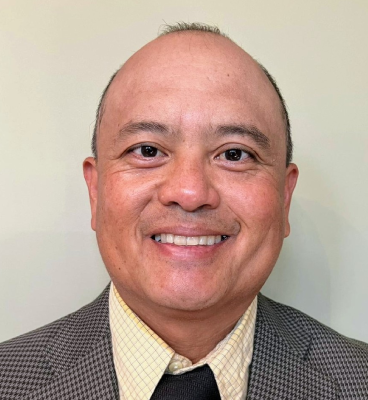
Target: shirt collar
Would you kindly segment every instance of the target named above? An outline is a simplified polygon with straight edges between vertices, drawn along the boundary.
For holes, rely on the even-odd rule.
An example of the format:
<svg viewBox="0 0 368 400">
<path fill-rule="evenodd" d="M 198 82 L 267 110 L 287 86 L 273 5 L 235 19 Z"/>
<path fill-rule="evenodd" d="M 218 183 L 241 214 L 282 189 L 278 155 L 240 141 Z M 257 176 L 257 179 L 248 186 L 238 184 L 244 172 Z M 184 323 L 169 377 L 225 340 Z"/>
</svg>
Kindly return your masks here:
<svg viewBox="0 0 368 400">
<path fill-rule="evenodd" d="M 256 297 L 230 333 L 204 358 L 194 365 L 186 358 L 178 354 L 142 321 L 128 306 L 120 296 L 112 283 L 110 291 L 109 305 L 114 364 L 119 385 L 120 400 L 127 400 L 133 398 L 137 400 L 149 400 L 163 374 L 169 372 L 169 365 L 175 361 L 180 361 L 185 367 L 172 373 L 181 374 L 207 363 L 213 371 L 222 399 L 240 400 L 246 397 L 250 363 L 252 358 L 257 302 Z"/>
</svg>

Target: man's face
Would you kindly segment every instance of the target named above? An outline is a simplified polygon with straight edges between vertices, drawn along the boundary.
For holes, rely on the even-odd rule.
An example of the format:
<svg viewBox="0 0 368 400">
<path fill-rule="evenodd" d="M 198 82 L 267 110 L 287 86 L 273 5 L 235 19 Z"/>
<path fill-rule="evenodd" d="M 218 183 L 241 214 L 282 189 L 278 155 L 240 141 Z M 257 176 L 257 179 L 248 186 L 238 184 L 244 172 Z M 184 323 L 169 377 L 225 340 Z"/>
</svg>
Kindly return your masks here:
<svg viewBox="0 0 368 400">
<path fill-rule="evenodd" d="M 277 94 L 259 68 L 249 56 L 228 40 L 209 34 L 170 34 L 150 43 L 132 57 L 118 74 L 108 93 L 97 142 L 98 162 L 90 158 L 84 162 L 85 175 L 89 187 L 92 212 L 92 227 L 96 230 L 99 247 L 105 264 L 120 294 L 131 307 L 167 310 L 229 309 L 236 304 L 247 306 L 261 288 L 276 262 L 284 237 L 289 234 L 288 213 L 291 195 L 297 179 L 297 169 L 293 164 L 286 168 L 285 127 Z"/>
</svg>

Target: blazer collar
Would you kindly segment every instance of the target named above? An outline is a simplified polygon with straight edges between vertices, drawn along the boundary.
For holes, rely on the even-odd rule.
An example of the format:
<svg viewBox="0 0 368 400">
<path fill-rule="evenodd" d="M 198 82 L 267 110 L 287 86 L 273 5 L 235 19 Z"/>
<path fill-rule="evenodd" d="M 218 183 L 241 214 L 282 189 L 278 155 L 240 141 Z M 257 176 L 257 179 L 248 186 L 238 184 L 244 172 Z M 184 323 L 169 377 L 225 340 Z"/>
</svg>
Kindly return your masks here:
<svg viewBox="0 0 368 400">
<path fill-rule="evenodd" d="M 45 349 L 45 357 L 54 375 L 52 381 L 24 398 L 24 400 L 54 400 L 68 397 L 73 393 L 73 398 L 93 400 L 119 400 L 119 395 L 112 354 L 111 336 L 109 326 L 109 285 L 95 301 L 60 321 L 60 327 Z M 247 400 L 272 400 L 276 399 L 291 400 L 337 400 L 338 387 L 336 383 L 308 363 L 307 356 L 311 341 L 311 336 L 307 330 L 298 329 L 297 332 L 292 332 L 292 327 L 279 318 L 269 300 L 259 294 L 254 344 L 253 360 L 251 364 Z"/>
<path fill-rule="evenodd" d="M 268 299 L 260 294 L 258 298 L 258 306 L 255 332 L 253 357 L 250 372 L 247 400 L 272 400 L 276 399 L 291 400 L 332 400 L 337 399 L 338 389 L 337 383 L 314 368 L 307 360 L 308 351 L 312 340 L 309 331 L 300 329 L 293 329 L 293 324 L 289 325 L 279 318 Z"/>
</svg>

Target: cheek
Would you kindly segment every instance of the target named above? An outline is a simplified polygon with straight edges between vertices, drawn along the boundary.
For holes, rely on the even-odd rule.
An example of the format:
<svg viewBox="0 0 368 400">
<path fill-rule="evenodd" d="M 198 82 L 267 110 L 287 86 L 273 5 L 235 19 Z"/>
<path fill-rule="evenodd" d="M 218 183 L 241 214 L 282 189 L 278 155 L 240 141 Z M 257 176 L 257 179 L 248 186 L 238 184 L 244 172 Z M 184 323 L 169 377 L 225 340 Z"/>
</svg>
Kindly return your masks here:
<svg viewBox="0 0 368 400">
<path fill-rule="evenodd" d="M 132 273 L 127 266 L 129 264 L 128 260 L 132 260 L 133 264 L 137 262 L 136 256 L 140 254 L 139 249 L 141 245 L 141 236 L 140 223 L 141 217 L 150 202 L 153 191 L 149 182 L 141 179 L 136 179 L 132 174 L 122 173 L 115 173 L 100 179 L 99 183 L 96 226 L 96 231 L 97 239 L 101 255 L 106 266 L 109 272 L 112 277 L 120 275 L 126 278 Z"/>
<path fill-rule="evenodd" d="M 282 196 L 277 186 L 268 180 L 263 180 L 265 181 L 249 182 L 238 185 L 232 196 L 230 198 L 233 210 L 240 219 L 249 227 L 254 225 L 260 229 L 266 225 L 272 224 L 282 220 L 283 210 L 283 205 Z"/>
<path fill-rule="evenodd" d="M 97 216 L 99 222 L 109 229 L 128 230 L 134 226 L 134 222 L 138 219 L 141 213 L 149 202 L 153 192 L 152 183 L 149 179 L 145 180 L 128 173 L 116 173 L 102 180 L 99 190 L 99 194 Z"/>
<path fill-rule="evenodd" d="M 242 291 L 246 285 L 254 285 L 255 293 L 259 290 L 267 278 L 276 262 L 281 248 L 284 235 L 283 208 L 282 196 L 278 188 L 274 184 L 262 181 L 263 185 L 259 184 L 240 185 L 232 198 L 230 207 L 240 223 L 240 232 L 237 241 L 237 248 L 238 266 L 241 266 L 237 276 L 237 280 L 233 284 L 239 286 Z M 248 267 L 243 268 L 244 264 Z"/>
</svg>

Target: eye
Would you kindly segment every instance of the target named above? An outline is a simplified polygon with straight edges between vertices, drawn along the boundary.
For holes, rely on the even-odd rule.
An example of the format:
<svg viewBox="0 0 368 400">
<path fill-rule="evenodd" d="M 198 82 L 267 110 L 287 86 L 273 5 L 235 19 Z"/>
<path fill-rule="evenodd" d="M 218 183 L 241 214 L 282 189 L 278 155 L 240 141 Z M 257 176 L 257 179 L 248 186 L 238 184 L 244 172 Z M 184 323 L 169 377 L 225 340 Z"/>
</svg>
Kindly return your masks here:
<svg viewBox="0 0 368 400">
<path fill-rule="evenodd" d="M 253 157 L 250 153 L 238 148 L 233 148 L 225 151 L 219 155 L 219 159 L 234 162 L 241 161 Z"/>
<path fill-rule="evenodd" d="M 134 148 L 129 151 L 135 154 L 136 154 L 145 158 L 153 158 L 159 156 L 163 156 L 164 154 L 159 150 L 156 147 L 148 145 L 141 145 L 139 146 Z"/>
</svg>

